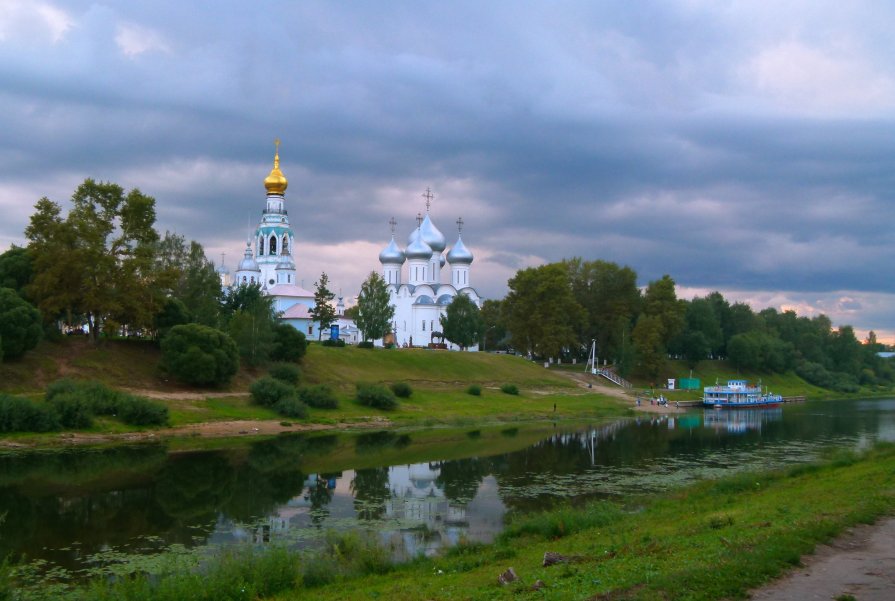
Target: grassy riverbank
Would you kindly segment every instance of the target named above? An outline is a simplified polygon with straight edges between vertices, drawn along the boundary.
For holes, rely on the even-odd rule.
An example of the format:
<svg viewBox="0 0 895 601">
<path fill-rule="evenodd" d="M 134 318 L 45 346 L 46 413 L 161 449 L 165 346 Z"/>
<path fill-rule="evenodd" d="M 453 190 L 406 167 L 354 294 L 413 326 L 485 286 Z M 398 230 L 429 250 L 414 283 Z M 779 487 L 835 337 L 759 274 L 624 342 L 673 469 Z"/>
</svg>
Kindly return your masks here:
<svg viewBox="0 0 895 601">
<path fill-rule="evenodd" d="M 98 380 L 109 386 L 156 399 L 168 406 L 171 428 L 153 431 L 128 426 L 113 418 L 98 416 L 90 430 L 81 430 L 74 438 L 68 433 L 4 435 L 4 446 L 58 446 L 75 442 L 95 444 L 115 441 L 119 437 L 149 436 L 152 431 L 164 437 L 261 435 L 312 428 L 455 426 L 521 421 L 586 419 L 626 415 L 630 404 L 611 396 L 622 391 L 585 373 L 582 365 L 543 366 L 517 356 L 406 349 L 327 348 L 313 343 L 301 365 L 303 384 L 325 384 L 333 389 L 339 401 L 338 409 L 311 409 L 307 419 L 285 420 L 269 408 L 252 404 L 247 391 L 250 383 L 267 372 L 263 369 L 242 368 L 228 387 L 217 389 L 200 389 L 183 386 L 158 374 L 159 351 L 154 343 L 135 341 L 107 341 L 96 347 L 79 337 L 43 343 L 20 361 L 0 364 L 0 392 L 22 394 L 40 403 L 47 384 L 61 377 Z M 396 411 L 382 411 L 359 405 L 353 400 L 357 382 L 390 383 L 407 382 L 415 391 L 409 399 L 402 399 Z M 844 396 L 810 385 L 793 374 L 756 376 L 742 373 L 742 377 L 765 383 L 772 391 L 788 396 L 807 396 L 814 399 Z M 729 378 L 736 373 L 725 361 L 702 361 L 692 375 L 707 383 Z M 672 401 L 698 399 L 699 391 L 663 391 Z M 669 374 L 690 375 L 681 363 L 670 362 Z M 513 384 L 522 391 L 517 397 L 500 391 L 503 384 Z M 481 388 L 482 396 L 468 395 L 467 388 L 474 384 Z M 634 380 L 640 391 L 648 390 L 648 382 Z M 870 396 L 871 390 L 853 397 Z M 584 387 L 591 380 L 595 388 Z"/>
<path fill-rule="evenodd" d="M 389 552 L 354 535 L 332 536 L 326 549 L 310 557 L 280 549 L 258 555 L 246 549 L 223 554 L 200 575 L 181 567 L 158 580 L 140 579 L 113 584 L 103 581 L 70 594 L 71 599 L 371 599 L 707 599 L 736 598 L 799 563 L 800 557 L 855 523 L 868 523 L 895 510 L 895 446 L 883 445 L 860 457 L 841 451 L 821 463 L 761 474 L 740 474 L 659 495 L 626 499 L 622 502 L 598 501 L 576 509 L 566 508 L 535 515 L 517 516 L 494 545 L 460 545 L 440 557 L 394 566 L 387 561 Z M 497 585 L 497 575 L 512 566 L 521 580 L 506 586 Z M 550 567 L 541 566 L 545 551 L 560 553 L 566 560 Z M 540 591 L 531 590 L 539 579 L 544 584 Z"/>
</svg>

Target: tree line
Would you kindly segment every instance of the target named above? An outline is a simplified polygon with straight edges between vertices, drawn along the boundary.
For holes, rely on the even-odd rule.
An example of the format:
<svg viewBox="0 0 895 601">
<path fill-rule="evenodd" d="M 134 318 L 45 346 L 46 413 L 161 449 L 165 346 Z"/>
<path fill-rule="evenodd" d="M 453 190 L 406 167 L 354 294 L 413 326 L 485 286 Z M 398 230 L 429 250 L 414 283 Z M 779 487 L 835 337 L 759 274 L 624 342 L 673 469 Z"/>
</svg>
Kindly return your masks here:
<svg viewBox="0 0 895 601">
<path fill-rule="evenodd" d="M 674 280 L 668 274 L 647 284 L 643 290 L 639 289 L 635 270 L 606 261 L 575 258 L 518 271 L 508 282 L 509 292 L 503 300 L 486 300 L 482 309 L 485 349 L 511 347 L 540 358 L 586 357 L 593 340 L 599 357 L 608 361 L 624 376 L 637 375 L 656 381 L 666 371 L 668 358 L 680 358 L 693 368 L 701 360 L 725 358 L 737 369 L 773 373 L 793 371 L 811 383 L 845 392 L 857 390 L 860 385 L 893 384 L 895 377 L 892 361 L 882 359 L 876 354 L 884 349 L 872 331 L 862 344 L 849 325 L 834 328 L 828 316 L 801 317 L 791 310 L 780 312 L 772 307 L 756 312 L 746 303 L 728 301 L 719 291 L 689 300 L 677 298 Z"/>
</svg>

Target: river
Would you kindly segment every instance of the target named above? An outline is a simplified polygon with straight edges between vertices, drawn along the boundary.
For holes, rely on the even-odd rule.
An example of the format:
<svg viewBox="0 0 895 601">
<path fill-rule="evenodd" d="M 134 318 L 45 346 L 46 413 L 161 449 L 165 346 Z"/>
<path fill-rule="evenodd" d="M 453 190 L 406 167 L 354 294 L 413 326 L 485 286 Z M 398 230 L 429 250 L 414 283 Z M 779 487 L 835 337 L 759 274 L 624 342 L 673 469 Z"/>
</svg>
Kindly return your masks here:
<svg viewBox="0 0 895 601">
<path fill-rule="evenodd" d="M 669 489 L 699 479 L 714 478 L 734 470 L 765 469 L 814 460 L 832 448 L 862 449 L 878 440 L 895 441 L 895 400 L 802 403 L 764 410 L 700 410 L 668 417 L 651 415 L 622 421 L 589 424 L 545 423 L 483 428 L 435 429 L 405 432 L 289 435 L 214 451 L 172 452 L 163 444 L 0 454 L 0 554 L 22 562 L 26 581 L 73 581 L 97 574 L 156 569 L 159 562 L 174 556 L 206 554 L 231 544 L 313 546 L 332 530 L 365 530 L 391 547 L 397 558 L 432 552 L 461 540 L 489 542 L 501 530 L 508 513 L 538 510 L 559 503 Z"/>
</svg>

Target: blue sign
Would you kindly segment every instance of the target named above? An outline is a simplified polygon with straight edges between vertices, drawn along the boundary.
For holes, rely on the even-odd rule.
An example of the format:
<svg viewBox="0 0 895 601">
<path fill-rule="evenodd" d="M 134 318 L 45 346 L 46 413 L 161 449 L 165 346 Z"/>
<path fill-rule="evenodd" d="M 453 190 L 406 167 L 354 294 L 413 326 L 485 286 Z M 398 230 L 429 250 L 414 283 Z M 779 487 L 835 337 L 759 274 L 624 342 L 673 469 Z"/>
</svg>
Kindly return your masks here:
<svg viewBox="0 0 895 601">
<path fill-rule="evenodd" d="M 339 325 L 335 324 L 331 326 L 330 336 L 332 340 L 338 340 L 339 338 Z"/>
</svg>

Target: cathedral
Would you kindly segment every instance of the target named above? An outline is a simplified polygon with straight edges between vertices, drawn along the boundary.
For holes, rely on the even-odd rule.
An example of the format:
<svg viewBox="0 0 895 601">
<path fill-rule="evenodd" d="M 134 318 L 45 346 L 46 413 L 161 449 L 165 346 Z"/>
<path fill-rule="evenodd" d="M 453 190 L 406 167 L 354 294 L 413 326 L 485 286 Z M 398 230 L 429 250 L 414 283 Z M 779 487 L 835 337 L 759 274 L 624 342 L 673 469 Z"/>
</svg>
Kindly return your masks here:
<svg viewBox="0 0 895 601">
<path fill-rule="evenodd" d="M 434 341 L 441 329 L 440 318 L 456 295 L 465 294 L 481 308 L 481 298 L 471 284 L 469 271 L 474 257 L 462 241 L 463 218 L 457 220 L 458 238 L 446 254 L 446 239 L 434 224 L 429 214 L 433 196 L 428 189 L 424 195 L 426 199 L 426 215 L 417 214 L 417 226 L 410 235 L 407 246 L 403 251 L 395 241 L 395 218 L 390 219 L 392 233 L 391 241 L 379 255 L 383 277 L 388 285 L 391 301 L 395 309 L 392 334 L 385 339 L 402 347 L 427 346 Z M 229 270 L 222 264 L 218 270 L 225 294 L 232 286 L 259 284 L 263 293 L 273 298 L 273 305 L 282 322 L 290 324 L 311 339 L 319 338 L 319 326 L 309 314 L 314 305 L 314 293 L 298 284 L 294 257 L 295 237 L 289 222 L 285 196 L 288 182 L 279 167 L 278 140 L 273 168 L 264 180 L 266 203 L 260 222 L 246 242 L 245 250 L 232 279 Z M 362 338 L 353 321 L 344 316 L 344 300 L 340 294 L 336 308 L 339 337 L 349 343 L 359 342 Z M 407 266 L 406 283 L 402 274 L 405 262 Z M 330 332 L 324 332 L 322 337 L 329 338 Z M 450 263 L 449 272 L 443 268 Z M 382 346 L 383 339 L 375 342 Z"/>
<path fill-rule="evenodd" d="M 223 265 L 218 269 L 225 292 L 230 286 L 260 284 L 263 293 L 273 298 L 274 310 L 280 314 L 280 321 L 291 325 L 305 334 L 308 339 L 319 338 L 318 326 L 311 316 L 309 311 L 315 306 L 314 293 L 300 286 L 296 277 L 296 267 L 294 256 L 295 240 L 285 205 L 285 193 L 289 182 L 279 168 L 278 140 L 273 168 L 264 180 L 266 192 L 266 204 L 259 223 L 247 241 L 243 256 L 231 282 L 229 272 Z M 344 302 L 340 296 L 337 308 L 337 323 L 340 327 L 340 337 L 351 343 L 358 342 L 358 333 L 352 321 L 344 319 Z M 329 337 L 329 333 L 324 333 L 324 337 Z"/>
<path fill-rule="evenodd" d="M 392 237 L 388 245 L 380 252 L 379 259 L 382 266 L 382 275 L 388 286 L 395 313 L 393 320 L 393 340 L 399 346 L 428 346 L 433 340 L 433 333 L 440 333 L 440 319 L 455 296 L 462 294 L 468 296 L 480 309 L 482 300 L 471 284 L 470 267 L 473 261 L 473 255 L 464 244 L 462 238 L 463 219 L 457 219 L 458 239 L 446 254 L 446 238 L 434 224 L 430 216 L 431 203 L 433 196 L 428 189 L 423 196 L 426 200 L 426 215 L 417 214 L 417 226 L 410 234 L 406 248 L 402 250 L 395 241 L 395 220 L 391 218 Z M 406 262 L 407 279 L 405 284 L 402 272 Z M 449 273 L 444 269 L 446 263 L 450 265 Z M 469 350 L 478 350 L 476 345 Z"/>
</svg>

